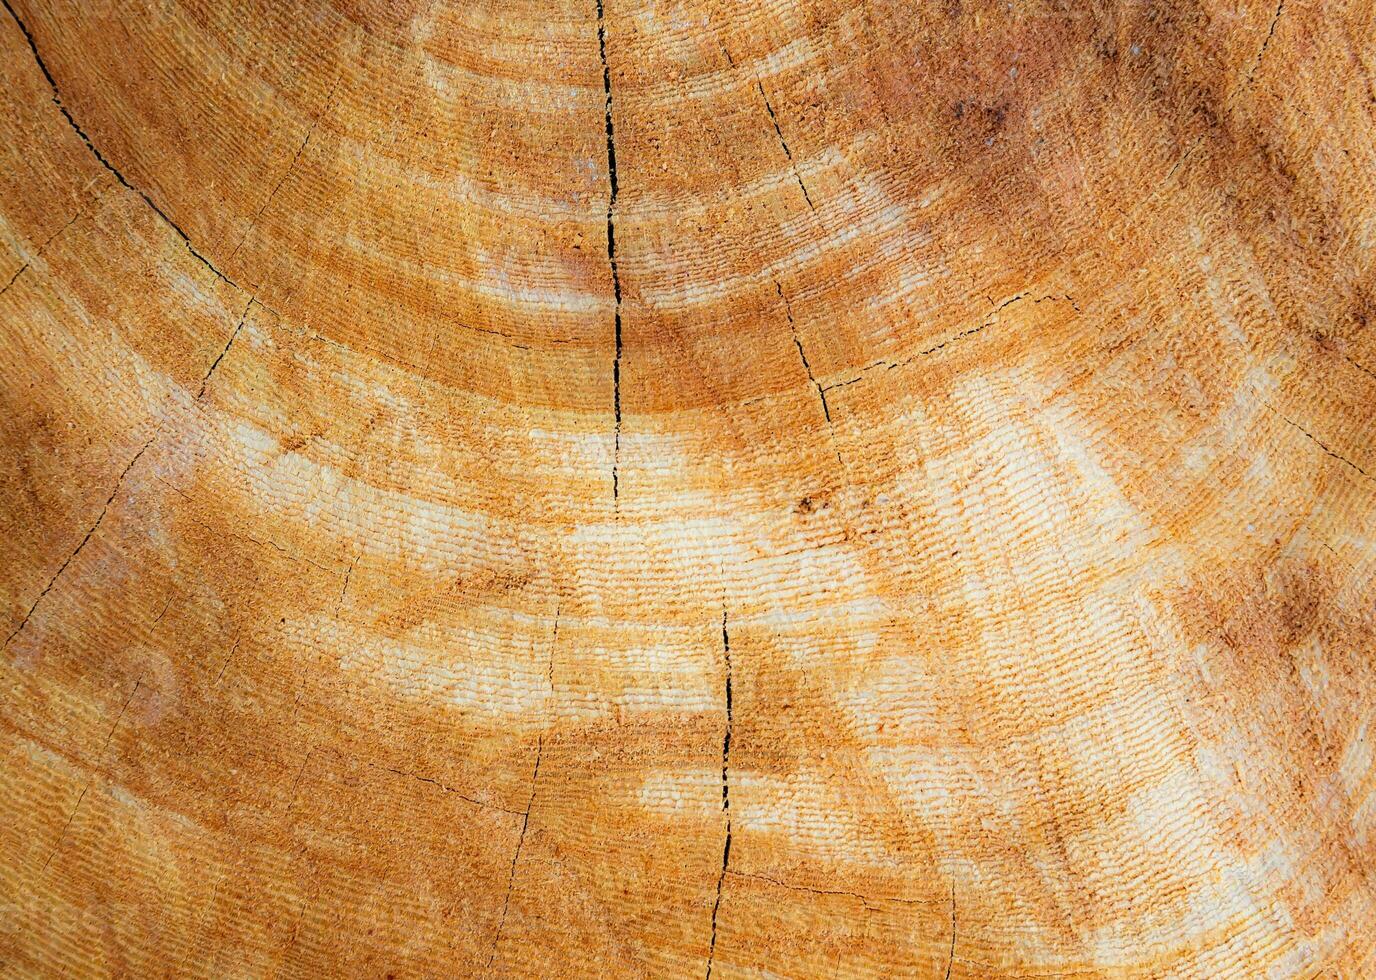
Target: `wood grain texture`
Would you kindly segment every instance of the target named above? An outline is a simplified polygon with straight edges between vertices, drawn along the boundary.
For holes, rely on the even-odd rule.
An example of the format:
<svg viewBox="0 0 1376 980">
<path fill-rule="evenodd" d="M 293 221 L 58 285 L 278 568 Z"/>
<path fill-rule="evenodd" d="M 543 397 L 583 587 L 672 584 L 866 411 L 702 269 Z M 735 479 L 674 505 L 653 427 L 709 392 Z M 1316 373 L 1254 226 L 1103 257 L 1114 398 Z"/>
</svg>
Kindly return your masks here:
<svg viewBox="0 0 1376 980">
<path fill-rule="evenodd" d="M 897 0 L 296 0 L 5 0 L 0 25 L 0 617 L 0 973 L 17 976 L 1376 977 L 1376 915 L 1376 6 L 1359 2 L 992 3 Z"/>
</svg>

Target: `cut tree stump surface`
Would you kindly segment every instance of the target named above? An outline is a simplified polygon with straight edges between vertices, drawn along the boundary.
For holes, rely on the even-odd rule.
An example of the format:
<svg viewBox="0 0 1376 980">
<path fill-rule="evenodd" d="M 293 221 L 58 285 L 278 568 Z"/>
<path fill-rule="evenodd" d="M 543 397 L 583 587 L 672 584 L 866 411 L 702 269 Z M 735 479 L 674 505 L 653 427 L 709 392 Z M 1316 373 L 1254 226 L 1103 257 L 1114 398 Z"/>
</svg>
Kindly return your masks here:
<svg viewBox="0 0 1376 980">
<path fill-rule="evenodd" d="M 0 972 L 8 976 L 1088 977 L 1376 977 L 1376 5 L 1339 2 L 1113 4 L 671 0 L 0 1 L 0 541 Z"/>
</svg>

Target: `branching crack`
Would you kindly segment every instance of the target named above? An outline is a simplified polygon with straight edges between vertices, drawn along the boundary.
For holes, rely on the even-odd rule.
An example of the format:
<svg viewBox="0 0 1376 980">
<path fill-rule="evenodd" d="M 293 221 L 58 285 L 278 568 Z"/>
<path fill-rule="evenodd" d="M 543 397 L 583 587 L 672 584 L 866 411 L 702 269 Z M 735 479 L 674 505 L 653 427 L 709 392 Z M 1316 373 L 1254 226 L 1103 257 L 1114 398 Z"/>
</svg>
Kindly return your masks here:
<svg viewBox="0 0 1376 980">
<path fill-rule="evenodd" d="M 62 100 L 58 85 L 39 51 L 33 35 L 8 0 L 0 0 L 6 10 L 19 28 L 27 43 L 35 62 L 45 78 L 52 93 L 52 99 L 69 126 L 83 142 L 94 157 L 123 187 L 139 196 L 150 209 L 179 237 L 190 254 L 194 257 L 221 281 L 237 289 L 243 289 L 218 269 L 209 259 L 196 248 L 186 233 L 148 194 L 131 184 L 117 168 L 109 161 L 77 122 Z"/>
<path fill-rule="evenodd" d="M 53 588 L 58 580 L 85 547 L 101 524 L 130 471 L 156 439 L 158 432 L 147 440 L 122 471 L 117 480 L 114 488 L 102 507 L 96 519 L 80 542 L 59 568 L 36 598 L 18 626 L 9 635 L 1 649 L 6 649 L 15 638 L 25 627 L 40 604 Z"/>
<path fill-rule="evenodd" d="M 490 969 L 498 950 L 508 912 L 519 860 L 523 846 L 536 793 L 537 784 L 543 752 L 543 735 L 537 740 L 537 754 L 532 774 L 527 805 L 523 814 L 517 844 L 511 861 L 508 880 L 503 905 L 486 968 Z"/>
<path fill-rule="evenodd" d="M 605 10 L 603 0 L 597 0 L 597 35 L 604 85 L 605 127 L 609 192 L 606 212 L 607 252 L 614 292 L 614 351 L 613 368 L 614 422 L 614 454 L 612 472 L 614 508 L 619 500 L 619 468 L 622 420 L 621 395 L 621 366 L 623 350 L 622 323 L 622 294 L 616 250 L 615 231 L 615 213 L 619 187 L 618 182 L 614 135 L 611 78 L 606 50 Z"/>
<path fill-rule="evenodd" d="M 718 916 L 721 904 L 724 884 L 728 872 L 732 839 L 732 826 L 730 806 L 730 781 L 729 777 L 730 749 L 733 726 L 732 681 L 732 665 L 726 609 L 722 611 L 722 637 L 725 674 L 725 707 L 726 715 L 722 748 L 722 811 L 725 816 L 725 833 L 721 868 L 717 883 L 711 921 L 711 934 L 705 977 L 709 980 L 712 974 L 718 930 Z"/>
</svg>

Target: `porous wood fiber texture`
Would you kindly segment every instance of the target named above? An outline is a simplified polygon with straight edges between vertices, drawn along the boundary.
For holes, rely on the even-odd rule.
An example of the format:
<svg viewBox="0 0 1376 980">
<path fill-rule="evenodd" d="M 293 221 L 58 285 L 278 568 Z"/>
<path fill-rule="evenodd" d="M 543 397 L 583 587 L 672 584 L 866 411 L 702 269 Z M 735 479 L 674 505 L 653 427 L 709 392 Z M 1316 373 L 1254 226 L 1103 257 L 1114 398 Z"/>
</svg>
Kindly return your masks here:
<svg viewBox="0 0 1376 980">
<path fill-rule="evenodd" d="M 1376 214 L 1376 17 L 1371 3 L 985 4 L 876 0 L 131 3 L 7 0 L 0 26 L 0 309 L 3 412 L 0 971 L 13 976 L 1376 977 L 1376 763 L 1371 730 L 1376 689 L 1376 285 L 1371 276 Z"/>
</svg>

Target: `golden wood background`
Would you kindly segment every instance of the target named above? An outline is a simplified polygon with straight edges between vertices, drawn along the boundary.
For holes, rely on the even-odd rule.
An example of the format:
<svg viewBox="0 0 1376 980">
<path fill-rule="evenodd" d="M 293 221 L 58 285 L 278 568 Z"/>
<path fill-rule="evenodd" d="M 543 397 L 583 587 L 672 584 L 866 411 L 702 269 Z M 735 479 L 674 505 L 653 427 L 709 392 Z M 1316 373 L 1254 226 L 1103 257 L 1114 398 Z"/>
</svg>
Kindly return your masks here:
<svg viewBox="0 0 1376 980">
<path fill-rule="evenodd" d="M 274 2 L 5 0 L 0 33 L 0 361 L 4 648 L 0 675 L 0 969 L 7 975 L 1375 977 L 1376 427 L 1376 9 L 1369 3 L 1010 4 L 879 0 L 579 0 Z"/>
</svg>

